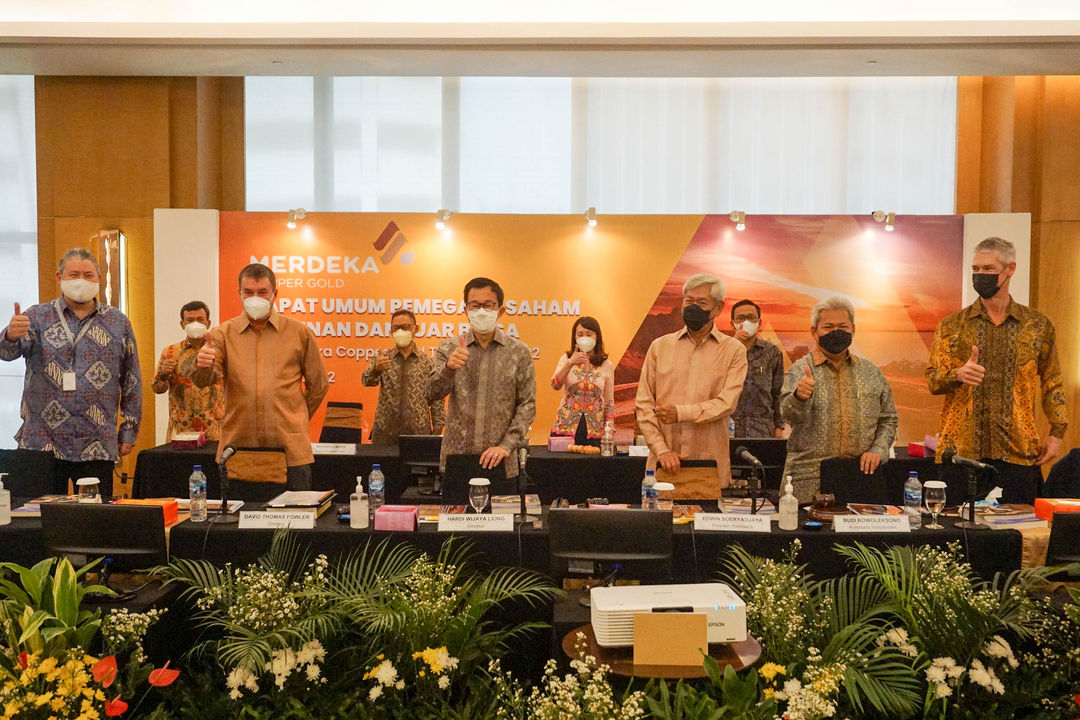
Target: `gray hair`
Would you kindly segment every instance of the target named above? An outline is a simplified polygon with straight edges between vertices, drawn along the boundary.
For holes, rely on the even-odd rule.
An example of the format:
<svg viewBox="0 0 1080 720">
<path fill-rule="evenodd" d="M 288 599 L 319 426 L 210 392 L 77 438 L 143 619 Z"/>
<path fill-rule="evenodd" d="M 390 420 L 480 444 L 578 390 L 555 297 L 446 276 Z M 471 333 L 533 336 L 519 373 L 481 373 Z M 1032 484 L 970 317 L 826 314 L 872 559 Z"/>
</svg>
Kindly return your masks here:
<svg viewBox="0 0 1080 720">
<path fill-rule="evenodd" d="M 93 265 L 96 273 L 100 275 L 100 269 L 96 258 L 91 251 L 84 248 L 72 248 L 63 255 L 59 263 L 58 272 L 62 275 L 67 263 L 71 260 L 89 260 Z"/>
<path fill-rule="evenodd" d="M 824 311 L 844 309 L 848 312 L 850 322 L 854 325 L 855 321 L 855 313 L 853 305 L 848 299 L 842 296 L 831 296 L 820 301 L 813 306 L 811 314 L 812 328 L 816 329 L 819 322 L 820 314 Z"/>
<path fill-rule="evenodd" d="M 711 285 L 711 295 L 718 305 L 723 303 L 726 295 L 726 289 L 722 280 L 713 274 L 705 273 L 700 273 L 694 275 L 687 279 L 683 286 L 683 295 L 700 286 Z"/>
<path fill-rule="evenodd" d="M 989 237 L 979 242 L 974 249 L 974 253 L 987 252 L 997 252 L 999 259 L 1003 265 L 1007 265 L 1015 261 L 1016 257 L 1016 250 L 1013 243 L 1000 237 Z"/>
</svg>

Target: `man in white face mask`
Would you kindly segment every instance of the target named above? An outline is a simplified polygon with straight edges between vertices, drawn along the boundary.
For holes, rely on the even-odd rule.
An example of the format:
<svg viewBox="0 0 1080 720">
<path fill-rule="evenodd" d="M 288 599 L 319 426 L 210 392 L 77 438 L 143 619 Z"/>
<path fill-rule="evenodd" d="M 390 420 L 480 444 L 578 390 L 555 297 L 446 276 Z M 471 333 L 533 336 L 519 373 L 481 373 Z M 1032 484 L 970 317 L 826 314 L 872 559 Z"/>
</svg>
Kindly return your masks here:
<svg viewBox="0 0 1080 720">
<path fill-rule="evenodd" d="M 288 489 L 293 490 L 311 489 L 311 465 L 314 461 L 308 429 L 309 423 L 328 391 L 328 379 L 314 334 L 305 323 L 282 316 L 273 308 L 277 285 L 274 273 L 265 265 L 254 263 L 242 269 L 237 279 L 244 312 L 211 330 L 196 359 L 197 370 L 192 374 L 192 381 L 201 388 L 224 381 L 226 403 L 218 453 L 229 444 L 239 447 L 283 447 L 286 455 Z"/>
<path fill-rule="evenodd" d="M 221 422 L 224 412 L 224 395 L 222 382 L 216 382 L 205 388 L 197 387 L 190 378 L 196 367 L 197 355 L 204 344 L 210 321 L 209 307 L 203 302 L 197 300 L 186 303 L 180 310 L 180 327 L 185 331 L 186 339 L 168 346 L 162 351 L 152 385 L 155 394 L 169 393 L 169 423 L 166 440 L 171 441 L 176 434 L 187 432 L 205 432 L 207 439 L 217 441 L 220 437 Z"/>
<path fill-rule="evenodd" d="M 0 360 L 26 359 L 26 378 L 22 400 L 23 424 L 15 436 L 20 448 L 52 451 L 57 458 L 52 493 L 67 493 L 69 478 L 98 477 L 103 495 L 111 495 L 114 464 L 118 457 L 131 453 L 139 428 L 142 407 L 141 380 L 134 334 L 129 319 L 118 310 L 97 302 L 100 272 L 94 255 L 86 249 L 76 248 L 63 254 L 56 277 L 61 295 L 53 301 L 29 307 L 24 313 L 17 302 L 10 322 L 0 337 Z"/>
<path fill-rule="evenodd" d="M 780 398 L 784 377 L 784 364 L 782 351 L 777 346 L 760 338 L 762 315 L 760 307 L 753 301 L 745 299 L 734 304 L 731 311 L 731 320 L 735 338 L 743 344 L 747 352 L 747 373 L 737 407 L 732 415 L 735 437 L 765 438 L 769 437 L 782 438 L 785 426 L 780 409 Z"/>
<path fill-rule="evenodd" d="M 443 398 L 428 401 L 427 394 L 428 381 L 433 367 L 433 360 L 429 354 L 419 351 L 414 340 L 417 324 L 415 315 L 411 311 L 401 309 L 392 314 L 390 324 L 390 335 L 394 344 L 392 348 L 380 351 L 372 360 L 361 377 L 365 386 L 380 386 L 378 403 L 370 440 L 375 444 L 396 444 L 400 435 L 440 435 L 445 421 L 445 402 Z"/>
<path fill-rule="evenodd" d="M 437 400 L 450 396 L 442 450 L 442 467 L 448 454 L 479 454 L 481 467 L 489 470 L 503 464 L 507 477 L 516 477 L 518 472 L 517 450 L 525 444 L 528 430 L 535 417 L 535 372 L 529 347 L 497 328 L 497 320 L 505 312 L 503 290 L 495 281 L 478 276 L 465 284 L 462 306 L 471 328 L 463 334 L 442 342 L 438 349 L 428 388 L 428 399 Z"/>
</svg>

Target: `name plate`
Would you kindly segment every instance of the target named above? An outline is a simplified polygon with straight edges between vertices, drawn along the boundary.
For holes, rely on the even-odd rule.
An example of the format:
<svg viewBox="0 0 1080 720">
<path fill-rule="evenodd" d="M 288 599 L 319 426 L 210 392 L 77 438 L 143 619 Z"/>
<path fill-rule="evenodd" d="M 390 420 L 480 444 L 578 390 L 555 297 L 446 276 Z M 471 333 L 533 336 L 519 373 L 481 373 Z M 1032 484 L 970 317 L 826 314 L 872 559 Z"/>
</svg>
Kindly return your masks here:
<svg viewBox="0 0 1080 720">
<path fill-rule="evenodd" d="M 512 532 L 514 528 L 514 514 L 448 514 L 444 513 L 439 515 L 438 526 L 438 532 L 494 532 L 507 531 Z"/>
<path fill-rule="evenodd" d="M 313 453 L 321 455 L 355 455 L 357 447 L 356 443 L 311 443 Z"/>
<path fill-rule="evenodd" d="M 281 528 L 304 529 L 313 529 L 315 525 L 315 514 L 310 511 L 277 511 L 273 512 L 251 511 L 240 511 L 239 516 L 239 529 L 277 529 Z"/>
<path fill-rule="evenodd" d="M 907 533 L 911 531 L 908 515 L 886 515 L 878 516 L 856 515 L 835 515 L 833 519 L 834 530 L 839 533 L 894 532 Z"/>
<path fill-rule="evenodd" d="M 694 530 L 717 531 L 759 532 L 768 533 L 772 531 L 772 523 L 769 515 L 757 515 L 725 513 L 694 513 Z"/>
<path fill-rule="evenodd" d="M 628 447 L 628 456 L 633 457 L 648 457 L 649 453 L 649 448 L 645 445 L 632 445 Z"/>
</svg>

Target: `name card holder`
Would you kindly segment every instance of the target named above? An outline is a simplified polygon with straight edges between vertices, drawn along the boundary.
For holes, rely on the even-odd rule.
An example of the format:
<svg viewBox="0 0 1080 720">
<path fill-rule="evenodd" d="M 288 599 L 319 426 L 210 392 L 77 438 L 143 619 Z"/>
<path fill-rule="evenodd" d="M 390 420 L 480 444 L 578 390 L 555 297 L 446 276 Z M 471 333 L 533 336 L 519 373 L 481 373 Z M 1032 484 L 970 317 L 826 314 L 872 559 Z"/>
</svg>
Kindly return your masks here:
<svg viewBox="0 0 1080 720">
<path fill-rule="evenodd" d="M 514 528 L 514 514 L 451 514 L 443 513 L 439 515 L 438 526 L 438 532 L 512 532 Z"/>
<path fill-rule="evenodd" d="M 302 510 L 298 511 L 275 511 L 271 512 L 255 511 L 240 511 L 239 516 L 239 529 L 278 529 L 287 527 L 293 529 L 314 529 L 316 520 L 315 513 L 309 510 Z"/>
<path fill-rule="evenodd" d="M 324 455 L 356 455 L 357 447 L 356 443 L 311 443 L 313 454 Z"/>
<path fill-rule="evenodd" d="M 769 534 L 772 530 L 772 522 L 769 515 L 756 515 L 725 513 L 695 513 L 694 518 L 694 531 L 756 532 Z"/>
<path fill-rule="evenodd" d="M 911 530 L 908 515 L 835 515 L 833 519 L 834 530 L 838 533 L 867 533 L 872 532 L 895 533 L 909 533 Z"/>
</svg>

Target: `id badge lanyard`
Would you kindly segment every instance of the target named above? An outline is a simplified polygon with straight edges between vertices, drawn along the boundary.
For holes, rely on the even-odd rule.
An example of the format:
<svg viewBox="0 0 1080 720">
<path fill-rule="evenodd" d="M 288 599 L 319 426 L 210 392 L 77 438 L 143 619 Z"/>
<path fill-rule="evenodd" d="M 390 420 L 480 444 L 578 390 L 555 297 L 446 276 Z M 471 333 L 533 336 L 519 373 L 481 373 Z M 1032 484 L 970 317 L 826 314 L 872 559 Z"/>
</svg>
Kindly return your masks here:
<svg viewBox="0 0 1080 720">
<path fill-rule="evenodd" d="M 62 373 L 62 391 L 67 392 L 72 392 L 76 390 L 75 353 L 77 344 L 84 336 L 91 326 L 92 322 L 86 322 L 80 331 L 77 336 L 73 334 L 63 314 L 59 299 L 55 299 L 53 304 L 58 316 L 60 324 L 64 332 L 70 343 L 72 352 L 70 369 Z"/>
</svg>

